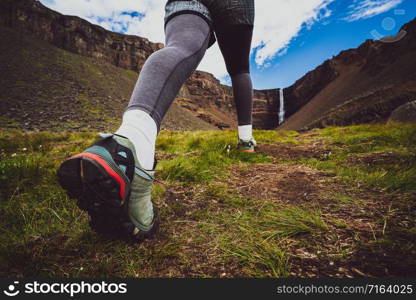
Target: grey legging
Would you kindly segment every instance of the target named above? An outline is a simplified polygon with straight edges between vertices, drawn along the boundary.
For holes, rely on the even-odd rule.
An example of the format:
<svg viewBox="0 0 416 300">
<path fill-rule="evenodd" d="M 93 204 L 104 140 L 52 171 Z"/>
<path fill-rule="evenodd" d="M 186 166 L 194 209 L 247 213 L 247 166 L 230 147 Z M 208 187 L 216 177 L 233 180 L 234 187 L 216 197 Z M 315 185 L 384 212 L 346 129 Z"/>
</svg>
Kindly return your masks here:
<svg viewBox="0 0 416 300">
<path fill-rule="evenodd" d="M 142 69 L 137 83 L 134 90 L 127 110 L 140 109 L 150 114 L 159 128 L 164 117 L 183 84 L 197 67 L 204 56 L 210 40 L 211 30 L 207 22 L 199 16 L 194 14 L 181 14 L 169 21 L 166 26 L 166 46 L 149 57 Z M 243 58 L 245 66 L 241 68 L 241 72 L 236 72 L 235 63 L 232 58 L 236 53 L 226 53 L 230 46 L 226 45 L 226 36 L 222 37 L 217 33 L 219 43 L 226 62 L 227 68 L 231 75 L 238 117 L 239 125 L 250 125 L 252 120 L 252 88 L 251 79 L 247 69 L 250 46 L 246 51 L 247 58 Z M 242 46 L 238 44 L 230 47 L 236 47 L 237 52 Z M 244 44 L 251 44 L 246 42 Z"/>
</svg>

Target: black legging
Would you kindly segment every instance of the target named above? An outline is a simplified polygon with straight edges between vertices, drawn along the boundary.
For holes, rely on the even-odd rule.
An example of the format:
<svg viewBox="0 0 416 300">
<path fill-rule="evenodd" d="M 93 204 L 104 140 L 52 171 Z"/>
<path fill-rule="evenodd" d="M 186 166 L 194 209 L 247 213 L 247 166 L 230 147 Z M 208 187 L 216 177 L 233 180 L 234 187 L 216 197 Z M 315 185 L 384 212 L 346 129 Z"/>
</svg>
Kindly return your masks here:
<svg viewBox="0 0 416 300">
<path fill-rule="evenodd" d="M 202 59 L 209 44 L 211 34 L 211 28 L 204 18 L 194 14 L 180 14 L 169 21 L 166 26 L 166 46 L 149 57 L 142 69 L 127 110 L 138 109 L 145 111 L 152 116 L 159 128 L 166 113 L 185 81 L 197 67 Z M 252 33 L 252 29 L 247 26 L 234 26 L 223 30 L 216 30 L 216 35 L 233 83 L 234 97 L 236 103 L 239 125 L 249 125 L 252 121 L 252 85 L 249 70 L 249 57 Z"/>
<path fill-rule="evenodd" d="M 226 64 L 227 70 L 231 77 L 234 97 L 238 118 L 238 125 L 248 125 L 252 124 L 253 91 L 251 78 L 250 74 L 249 59 L 253 30 L 252 26 L 236 25 L 220 29 L 216 29 L 215 33 L 217 37 L 218 43 Z"/>
</svg>

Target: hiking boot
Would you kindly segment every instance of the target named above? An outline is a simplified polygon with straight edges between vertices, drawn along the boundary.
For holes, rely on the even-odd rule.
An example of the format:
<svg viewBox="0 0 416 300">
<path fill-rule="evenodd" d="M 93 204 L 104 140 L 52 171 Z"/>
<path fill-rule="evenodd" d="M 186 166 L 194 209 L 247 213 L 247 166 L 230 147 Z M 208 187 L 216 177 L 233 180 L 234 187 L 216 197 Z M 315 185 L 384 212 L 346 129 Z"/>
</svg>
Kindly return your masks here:
<svg viewBox="0 0 416 300">
<path fill-rule="evenodd" d="M 251 139 L 247 141 L 240 139 L 239 138 L 238 145 L 238 149 L 239 149 L 243 152 L 251 153 L 255 152 L 255 148 L 257 145 L 257 144 L 254 138 L 251 138 Z"/>
<path fill-rule="evenodd" d="M 115 236 L 129 237 L 138 242 L 150 237 L 157 233 L 159 226 L 159 220 L 158 211 L 151 201 L 151 192 L 154 179 L 154 171 L 146 170 L 139 164 L 133 144 L 125 137 L 114 134 L 101 134 L 102 138 L 83 152 L 70 158 L 63 162 L 58 171 L 58 181 L 67 192 L 70 198 L 77 199 L 77 204 L 82 210 L 87 211 L 90 216 L 90 225 L 98 233 Z"/>
</svg>

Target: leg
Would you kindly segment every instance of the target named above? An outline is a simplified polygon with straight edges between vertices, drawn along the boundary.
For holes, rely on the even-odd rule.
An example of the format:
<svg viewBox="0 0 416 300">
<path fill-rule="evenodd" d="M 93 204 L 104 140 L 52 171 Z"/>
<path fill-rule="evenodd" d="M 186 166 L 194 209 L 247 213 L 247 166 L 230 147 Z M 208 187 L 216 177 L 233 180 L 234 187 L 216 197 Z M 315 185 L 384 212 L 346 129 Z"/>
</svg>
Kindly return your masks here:
<svg viewBox="0 0 416 300">
<path fill-rule="evenodd" d="M 142 168 L 153 177 L 153 172 L 145 170 L 154 170 L 154 160 L 156 136 L 161 124 L 162 120 L 183 84 L 196 68 L 203 57 L 207 48 L 211 34 L 211 30 L 208 24 L 202 17 L 191 14 L 181 14 L 171 19 L 166 25 L 166 47 L 152 54 L 146 62 L 141 72 L 128 107 L 124 115 L 122 124 L 116 133 L 126 138 L 132 145 L 131 149 L 135 152 L 135 160 L 138 164 L 138 169 Z M 131 187 L 131 194 L 129 202 L 129 217 L 134 226 L 130 226 L 128 231 L 132 231 L 136 235 L 137 228 L 149 236 L 154 229 L 154 225 L 156 221 L 154 215 L 154 208 L 151 198 L 152 180 L 145 179 L 142 174 L 135 174 Z"/>
<path fill-rule="evenodd" d="M 128 110 L 140 109 L 150 114 L 155 120 L 159 128 L 163 118 L 184 82 L 192 73 L 197 67 L 204 55 L 210 38 L 210 29 L 205 20 L 198 16 L 191 14 L 182 14 L 174 18 L 167 24 L 166 31 L 166 47 L 152 54 L 145 63 L 140 75 L 129 104 Z"/>
<path fill-rule="evenodd" d="M 216 30 L 219 45 L 225 61 L 227 68 L 232 80 L 234 99 L 236 106 L 238 118 L 239 132 L 240 139 L 247 140 L 253 137 L 251 132 L 252 124 L 253 94 L 252 82 L 249 71 L 249 57 L 253 30 L 251 26 L 237 25 L 235 26 L 227 26 L 222 29 Z"/>
<path fill-rule="evenodd" d="M 234 99 L 236 105 L 238 120 L 238 126 L 252 125 L 253 96 L 252 83 L 251 78 L 249 73 L 239 73 L 241 74 L 232 75 L 231 77 L 233 89 Z"/>
<path fill-rule="evenodd" d="M 161 124 L 162 120 L 183 84 L 197 67 L 204 55 L 210 39 L 211 31 L 209 26 L 205 20 L 199 16 L 191 14 L 181 14 L 170 20 L 166 26 L 166 46 L 149 57 L 142 70 L 132 95 L 129 105 L 123 119 L 123 123 L 117 133 L 127 137 L 135 144 L 138 158 L 145 169 L 153 169 L 154 152 L 156 136 Z"/>
</svg>

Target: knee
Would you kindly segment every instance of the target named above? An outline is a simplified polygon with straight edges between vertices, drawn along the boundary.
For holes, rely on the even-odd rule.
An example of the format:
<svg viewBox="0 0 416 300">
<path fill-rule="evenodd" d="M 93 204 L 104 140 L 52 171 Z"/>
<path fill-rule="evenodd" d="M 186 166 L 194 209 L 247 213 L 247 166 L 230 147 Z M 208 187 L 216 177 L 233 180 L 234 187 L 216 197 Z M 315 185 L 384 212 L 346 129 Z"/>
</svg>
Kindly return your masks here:
<svg viewBox="0 0 416 300">
<path fill-rule="evenodd" d="M 248 73 L 250 73 L 250 69 L 249 60 L 238 56 L 239 55 L 236 55 L 226 60 L 226 65 L 227 71 L 231 77 L 241 74 Z"/>
<path fill-rule="evenodd" d="M 238 72 L 240 73 L 229 74 L 232 80 L 244 79 L 248 80 L 247 79 L 251 80 L 251 76 L 249 72 Z"/>
<path fill-rule="evenodd" d="M 239 75 L 246 74 L 250 74 L 250 71 L 249 64 L 244 64 L 246 65 L 237 65 L 227 66 L 227 72 L 229 73 L 230 77 L 235 77 Z"/>
</svg>

